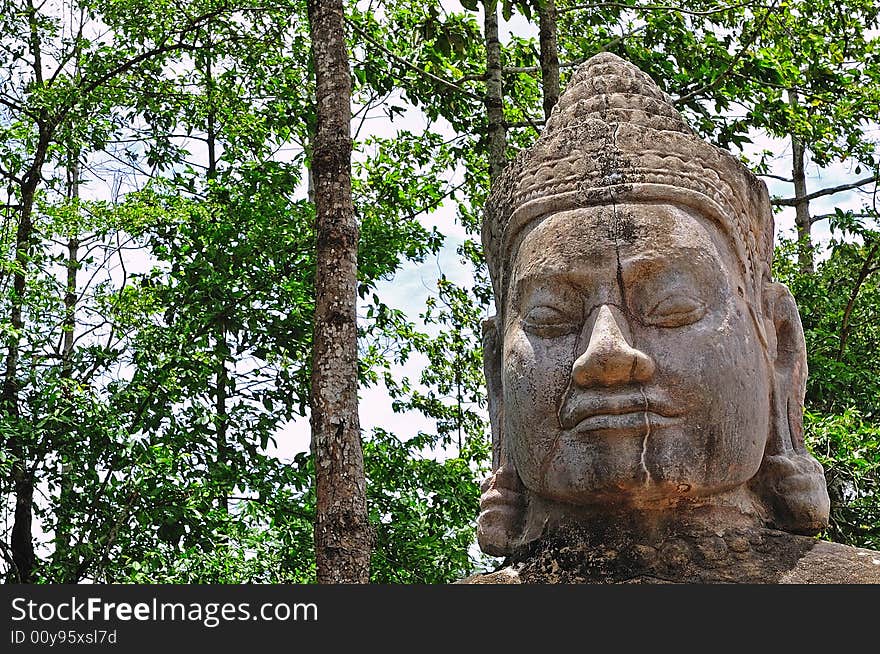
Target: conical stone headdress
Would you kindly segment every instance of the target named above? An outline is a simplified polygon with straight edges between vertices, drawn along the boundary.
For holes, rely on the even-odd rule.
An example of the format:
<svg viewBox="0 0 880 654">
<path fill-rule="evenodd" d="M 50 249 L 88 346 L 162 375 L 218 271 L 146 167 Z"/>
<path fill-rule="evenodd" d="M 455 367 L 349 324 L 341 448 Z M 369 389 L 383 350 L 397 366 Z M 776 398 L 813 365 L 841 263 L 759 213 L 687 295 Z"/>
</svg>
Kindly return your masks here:
<svg viewBox="0 0 880 654">
<path fill-rule="evenodd" d="M 769 276 L 773 239 L 773 222 L 767 189 L 735 156 L 699 138 L 686 124 L 669 97 L 650 78 L 632 64 L 611 53 L 599 53 L 581 65 L 574 74 L 535 145 L 522 152 L 507 166 L 486 203 L 482 238 L 497 299 L 502 299 L 506 288 L 510 250 L 522 228 L 555 212 L 596 205 L 634 201 L 667 202 L 687 206 L 719 222 L 742 266 L 745 282 L 753 293 L 760 290 L 763 277 Z"/>
</svg>

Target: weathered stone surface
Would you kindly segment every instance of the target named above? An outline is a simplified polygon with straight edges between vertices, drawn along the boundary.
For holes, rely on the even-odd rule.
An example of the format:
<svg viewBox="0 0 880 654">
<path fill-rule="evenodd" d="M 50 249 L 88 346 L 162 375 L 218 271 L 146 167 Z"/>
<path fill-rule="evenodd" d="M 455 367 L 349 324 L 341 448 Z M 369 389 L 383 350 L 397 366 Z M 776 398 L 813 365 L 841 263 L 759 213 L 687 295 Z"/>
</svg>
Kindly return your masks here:
<svg viewBox="0 0 880 654">
<path fill-rule="evenodd" d="M 880 583 L 880 552 L 847 546 L 780 531 L 760 528 L 728 529 L 715 532 L 707 529 L 695 529 L 658 536 L 646 542 L 633 543 L 628 535 L 584 528 L 570 527 L 535 541 L 508 561 L 505 566 L 494 572 L 470 577 L 459 583 L 472 584 L 628 583 L 645 584 L 668 583 L 830 584 L 850 583 L 855 584 Z"/>
<path fill-rule="evenodd" d="M 829 504 L 822 468 L 804 448 L 802 422 L 807 356 L 796 304 L 788 289 L 770 278 L 774 226 L 766 187 L 736 157 L 696 137 L 657 85 L 633 65 L 605 52 L 587 61 L 574 75 L 537 142 L 505 169 L 486 204 L 483 239 L 499 313 L 484 324 L 484 352 L 493 436 L 493 475 L 484 483 L 477 537 L 484 552 L 509 558 L 512 566 L 486 579 L 533 581 L 788 581 L 839 574 L 848 578 L 874 569 L 860 553 L 802 536 L 819 533 L 827 523 Z"/>
</svg>

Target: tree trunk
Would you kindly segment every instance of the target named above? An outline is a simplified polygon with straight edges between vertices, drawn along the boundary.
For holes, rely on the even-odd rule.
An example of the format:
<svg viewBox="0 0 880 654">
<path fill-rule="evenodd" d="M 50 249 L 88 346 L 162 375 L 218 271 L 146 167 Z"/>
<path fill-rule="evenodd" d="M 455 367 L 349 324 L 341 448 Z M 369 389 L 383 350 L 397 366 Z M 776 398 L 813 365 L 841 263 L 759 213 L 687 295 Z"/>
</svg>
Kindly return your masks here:
<svg viewBox="0 0 880 654">
<path fill-rule="evenodd" d="M 808 193 L 806 184 L 805 165 L 805 148 L 802 141 L 794 134 L 791 135 L 793 165 L 792 170 L 794 187 L 795 207 L 795 221 L 798 239 L 798 260 L 801 273 L 814 273 L 814 259 L 811 238 L 811 218 L 809 210 L 809 201 L 806 197 Z M 790 90 L 788 94 L 789 104 L 797 111 L 799 104 L 796 92 Z"/>
<path fill-rule="evenodd" d="M 225 364 L 229 353 L 225 322 L 219 317 L 215 337 L 215 360 L 216 366 L 214 395 L 215 403 L 216 454 L 215 471 L 220 477 L 214 480 L 218 489 L 217 507 L 226 515 L 229 510 L 229 495 L 224 467 L 228 464 L 228 412 L 227 408 L 228 392 L 228 371 Z M 208 164 L 206 175 L 209 181 L 217 178 L 217 145 L 216 108 L 214 104 L 214 86 L 212 54 L 212 44 L 209 34 L 206 44 L 207 51 L 205 68 L 207 107 L 207 128 L 206 141 L 208 153 Z M 224 483 L 219 483 L 221 477 Z"/>
<path fill-rule="evenodd" d="M 855 283 L 844 312 L 839 333 L 839 345 L 836 360 L 841 361 L 844 354 L 850 329 L 850 321 L 858 294 L 863 284 L 872 271 L 872 265 L 880 247 L 880 240 L 872 245 L 867 254 Z"/>
<path fill-rule="evenodd" d="M 19 335 L 24 328 L 23 311 L 30 255 L 34 238 L 32 215 L 36 192 L 42 176 L 42 169 L 52 135 L 43 113 L 37 123 L 39 133 L 32 163 L 20 185 L 21 199 L 19 221 L 16 234 L 15 257 L 17 267 L 13 281 L 13 293 L 10 310 L 12 333 L 9 337 L 2 391 L 0 395 L 0 410 L 15 418 L 20 418 L 18 371 L 20 352 Z M 29 449 L 20 436 L 12 435 L 8 450 L 13 460 L 12 475 L 16 499 L 13 526 L 10 538 L 10 546 L 17 582 L 31 583 L 36 559 L 33 545 L 32 528 L 34 481 L 33 471 L 28 468 Z M 41 47 L 36 10 L 33 1 L 29 0 L 26 12 L 30 29 L 30 49 L 33 57 L 34 87 L 43 87 Z"/>
<path fill-rule="evenodd" d="M 23 300 L 26 289 L 26 272 L 33 233 L 32 214 L 36 184 L 29 181 L 34 177 L 39 177 L 39 172 L 31 172 L 21 188 L 21 201 L 18 225 L 16 235 L 16 244 L 15 257 L 17 266 L 13 280 L 13 295 L 10 308 L 10 322 L 14 332 L 8 337 L 2 396 L 4 410 L 14 416 L 19 416 L 17 374 L 20 351 L 20 344 L 18 335 L 23 328 Z"/>
<path fill-rule="evenodd" d="M 317 497 L 315 535 L 318 583 L 368 583 L 371 536 L 366 507 L 365 479 L 357 400 L 358 359 L 357 354 L 356 304 L 358 230 L 352 206 L 350 165 L 351 159 L 350 110 L 351 82 L 345 42 L 343 0 L 309 0 L 308 9 L 316 82 L 317 128 L 311 165 L 315 188 L 317 248 L 314 329 L 311 388 L 311 426 L 315 456 Z"/>
<path fill-rule="evenodd" d="M 70 453 L 70 448 L 76 448 L 75 435 L 67 424 L 61 423 L 59 427 L 58 441 L 61 446 L 60 458 L 61 462 L 60 479 L 59 512 L 55 538 L 55 551 L 53 556 L 56 566 L 65 566 L 70 550 L 74 492 L 71 477 L 73 471 Z M 71 236 L 67 242 L 66 278 L 61 356 L 61 379 L 70 380 L 73 376 L 73 360 L 76 320 L 78 258 L 80 242 L 76 236 Z M 68 168 L 68 201 L 75 202 L 79 197 L 79 152 L 75 149 L 69 151 Z M 70 394 L 70 388 L 64 388 L 64 394 Z M 68 395 L 71 408 L 74 399 Z"/>
<path fill-rule="evenodd" d="M 539 2 L 539 30 L 540 60 L 542 77 L 543 107 L 545 118 L 549 118 L 552 110 L 558 100 L 560 93 L 560 74 L 557 39 L 556 9 L 555 0 L 544 0 Z"/>
<path fill-rule="evenodd" d="M 14 418 L 20 418 L 18 371 L 20 348 L 19 334 L 23 328 L 23 306 L 27 280 L 26 273 L 33 237 L 32 213 L 36 188 L 39 178 L 39 168 L 32 167 L 21 188 L 21 201 L 19 222 L 16 234 L 16 259 L 17 267 L 13 281 L 13 294 L 10 310 L 10 322 L 13 329 L 9 337 L 0 407 L 8 415 Z M 13 460 L 12 475 L 16 500 L 10 544 L 16 580 L 21 583 L 31 583 L 35 558 L 32 536 L 32 522 L 34 481 L 33 474 L 28 468 L 28 447 L 21 437 L 13 434 L 9 444 L 9 451 Z"/>
<path fill-rule="evenodd" d="M 488 153 L 490 185 L 494 185 L 506 165 L 506 127 L 504 118 L 503 103 L 501 48 L 498 32 L 497 0 L 484 0 L 485 21 L 484 26 L 487 58 L 486 89 L 485 103 L 488 121 Z"/>
<path fill-rule="evenodd" d="M 229 352 L 229 348 L 226 338 L 225 326 L 221 322 L 216 337 L 215 355 L 217 368 L 215 384 L 216 444 L 217 469 L 223 479 L 223 483 L 219 485 L 220 493 L 218 499 L 218 508 L 226 515 L 229 511 L 229 490 L 225 468 L 229 463 L 227 430 L 228 426 L 227 404 L 228 394 L 228 373 L 225 363 Z"/>
<path fill-rule="evenodd" d="M 66 263 L 66 284 L 64 301 L 65 313 L 63 323 L 64 327 L 61 356 L 62 366 L 62 377 L 68 379 L 72 377 L 73 354 L 76 322 L 77 283 L 79 240 L 75 236 L 69 238 L 67 245 L 68 253 Z"/>
</svg>

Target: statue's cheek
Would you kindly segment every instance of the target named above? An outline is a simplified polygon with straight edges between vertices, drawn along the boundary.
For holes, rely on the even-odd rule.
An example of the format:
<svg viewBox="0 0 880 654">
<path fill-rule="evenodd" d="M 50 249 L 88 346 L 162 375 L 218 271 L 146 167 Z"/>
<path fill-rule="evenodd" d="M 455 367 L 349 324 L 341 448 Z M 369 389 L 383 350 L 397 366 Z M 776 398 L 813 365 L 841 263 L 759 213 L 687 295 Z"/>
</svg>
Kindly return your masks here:
<svg viewBox="0 0 880 654">
<path fill-rule="evenodd" d="M 523 395 L 526 402 L 556 407 L 569 383 L 577 338 L 574 334 L 551 338 L 540 338 L 520 330 L 512 334 L 505 344 L 504 363 L 505 386 L 519 395 Z"/>
<path fill-rule="evenodd" d="M 535 353 L 524 333 L 520 330 L 509 332 L 504 344 L 502 366 L 505 391 L 518 389 L 524 383 L 528 383 L 532 372 L 535 368 Z"/>
</svg>

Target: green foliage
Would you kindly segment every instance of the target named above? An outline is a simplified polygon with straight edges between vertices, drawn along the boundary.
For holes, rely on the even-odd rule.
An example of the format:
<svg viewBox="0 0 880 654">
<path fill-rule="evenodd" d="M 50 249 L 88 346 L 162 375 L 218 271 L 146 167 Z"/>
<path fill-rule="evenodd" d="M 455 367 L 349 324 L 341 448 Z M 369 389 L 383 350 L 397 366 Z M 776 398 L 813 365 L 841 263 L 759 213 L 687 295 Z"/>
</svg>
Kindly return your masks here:
<svg viewBox="0 0 880 654">
<path fill-rule="evenodd" d="M 819 251 L 816 273 L 803 273 L 797 264 L 797 242 L 783 240 L 777 251 L 774 269 L 776 277 L 789 286 L 797 300 L 805 334 L 809 373 L 806 396 L 805 431 L 807 445 L 823 465 L 832 504 L 830 525 L 824 536 L 835 541 L 876 549 L 880 546 L 880 424 L 880 296 L 878 233 L 850 212 L 839 212 L 831 221 L 834 231 L 825 251 Z"/>
<path fill-rule="evenodd" d="M 880 418 L 880 321 L 880 281 L 876 274 L 880 261 L 880 234 L 865 227 L 849 213 L 840 212 L 832 221 L 834 231 L 825 251 L 819 250 L 816 273 L 805 274 L 799 271 L 794 255 L 797 245 L 794 241 L 783 240 L 777 252 L 774 274 L 791 289 L 798 303 L 806 338 L 809 372 L 806 400 L 808 406 L 817 411 L 837 413 L 849 408 L 856 409 L 871 421 Z"/>
<path fill-rule="evenodd" d="M 805 434 L 807 445 L 824 467 L 832 504 L 831 518 L 829 527 L 823 536 L 834 541 L 872 549 L 880 549 L 880 426 L 876 422 L 866 421 L 855 409 L 846 409 L 840 414 L 818 414 L 807 410 L 805 416 Z"/>
<path fill-rule="evenodd" d="M 379 582 L 442 583 L 462 578 L 483 561 L 474 555 L 474 519 L 478 512 L 479 490 L 476 481 L 486 475 L 490 450 L 484 413 L 486 401 L 482 367 L 481 326 L 487 294 L 458 286 L 442 276 L 437 283 L 437 293 L 428 297 L 420 321 L 435 333 L 420 332 L 403 313 L 384 305 L 376 295 L 366 314 L 373 327 L 365 333 L 367 346 L 361 360 L 371 366 L 371 382 L 382 382 L 393 399 L 393 410 L 402 413 L 417 412 L 432 420 L 437 428 L 432 433 L 420 433 L 405 441 L 384 429 L 376 429 L 365 445 L 365 463 L 368 479 L 368 503 L 377 534 L 373 562 L 373 578 Z M 393 368 L 413 359 L 425 362 L 417 380 L 394 374 Z"/>
<path fill-rule="evenodd" d="M 603 49 L 628 58 L 659 82 L 698 131 L 724 148 L 738 148 L 750 141 L 749 131 L 758 130 L 775 137 L 797 136 L 808 145 L 815 162 L 822 167 L 835 160 L 855 160 L 876 171 L 877 159 L 867 127 L 880 111 L 880 91 L 877 54 L 880 44 L 874 31 L 880 24 L 880 13 L 875 3 L 856 0 L 842 2 L 779 3 L 772 6 L 708 1 L 680 3 L 681 11 L 639 0 L 592 5 L 556 2 L 560 17 L 560 50 L 569 61 L 579 61 Z M 763 173 L 768 159 L 754 162 Z M 788 102 L 792 94 L 800 100 L 794 104 Z"/>
<path fill-rule="evenodd" d="M 0 416 L 0 467 L 22 462 L 48 493 L 34 504 L 34 517 L 53 541 L 42 543 L 35 577 L 40 581 L 313 582 L 314 469 L 305 452 L 288 462 L 270 454 L 280 430 L 306 412 L 310 367 L 314 265 L 313 206 L 303 196 L 314 128 L 313 83 L 301 3 L 199 2 L 175 12 L 164 2 L 122 0 L 89 6 L 83 34 L 97 16 L 109 30 L 101 37 L 66 40 L 74 26 L 36 10 L 38 48 L 58 53 L 59 71 L 40 83 L 31 28 L 27 11 L 2 12 L 11 64 L 21 74 L 0 115 L 0 171 L 10 179 L 24 177 L 30 168 L 46 181 L 34 194 L 35 233 L 26 259 L 10 257 L 15 229 L 3 230 L 3 272 L 27 278 L 22 330 L 5 319 L 17 297 L 4 286 L 2 334 L 19 345 L 20 417 Z M 420 578 L 448 581 L 468 570 L 476 496 L 475 468 L 486 452 L 474 446 L 453 459 L 431 452 L 439 443 L 436 435 L 397 446 L 378 436 L 367 443 L 371 501 L 384 556 L 406 559 Z M 356 144 L 354 200 L 360 224 L 359 279 L 362 298 L 403 265 L 437 253 L 444 237 L 419 219 L 456 190 L 443 181 L 459 151 L 429 127 L 422 134 L 405 132 Z M 356 98 L 368 105 L 395 86 L 382 72 L 388 61 L 371 49 L 356 71 Z M 441 61 L 465 57 L 474 24 L 455 20 L 436 35 Z M 91 197 L 98 175 L 83 174 L 80 164 L 109 161 L 117 185 L 108 200 Z M 366 359 L 362 381 L 377 380 L 383 361 Z M 375 578 L 400 581 L 402 572 L 379 565 Z M 65 294 L 65 270 L 76 270 L 76 295 Z M 424 557 L 411 549 L 417 531 L 425 537 Z M 406 350 L 406 334 L 386 332 L 384 336 Z M 126 271 L 130 251 L 137 251 L 139 272 Z M 70 261 L 62 248 L 70 241 L 82 245 Z M 75 336 L 70 351 L 59 349 L 65 332 Z M 362 329 L 366 337 L 377 327 L 369 322 Z M 389 528 L 379 516 L 397 516 Z M 10 203 L 24 197 L 15 186 Z M 204 168 L 204 146 L 213 154 Z M 11 478 L 2 490 L 11 499 Z"/>
<path fill-rule="evenodd" d="M 376 535 L 371 565 L 371 580 L 378 583 L 446 583 L 465 577 L 474 567 L 470 552 L 474 539 L 472 522 L 478 510 L 480 492 L 472 479 L 471 461 L 485 459 L 485 451 L 460 451 L 458 456 L 444 459 L 426 456 L 436 445 L 436 435 L 420 434 L 404 442 L 385 430 L 376 429 L 365 443 L 365 466 L 368 472 L 368 507 Z"/>
</svg>

